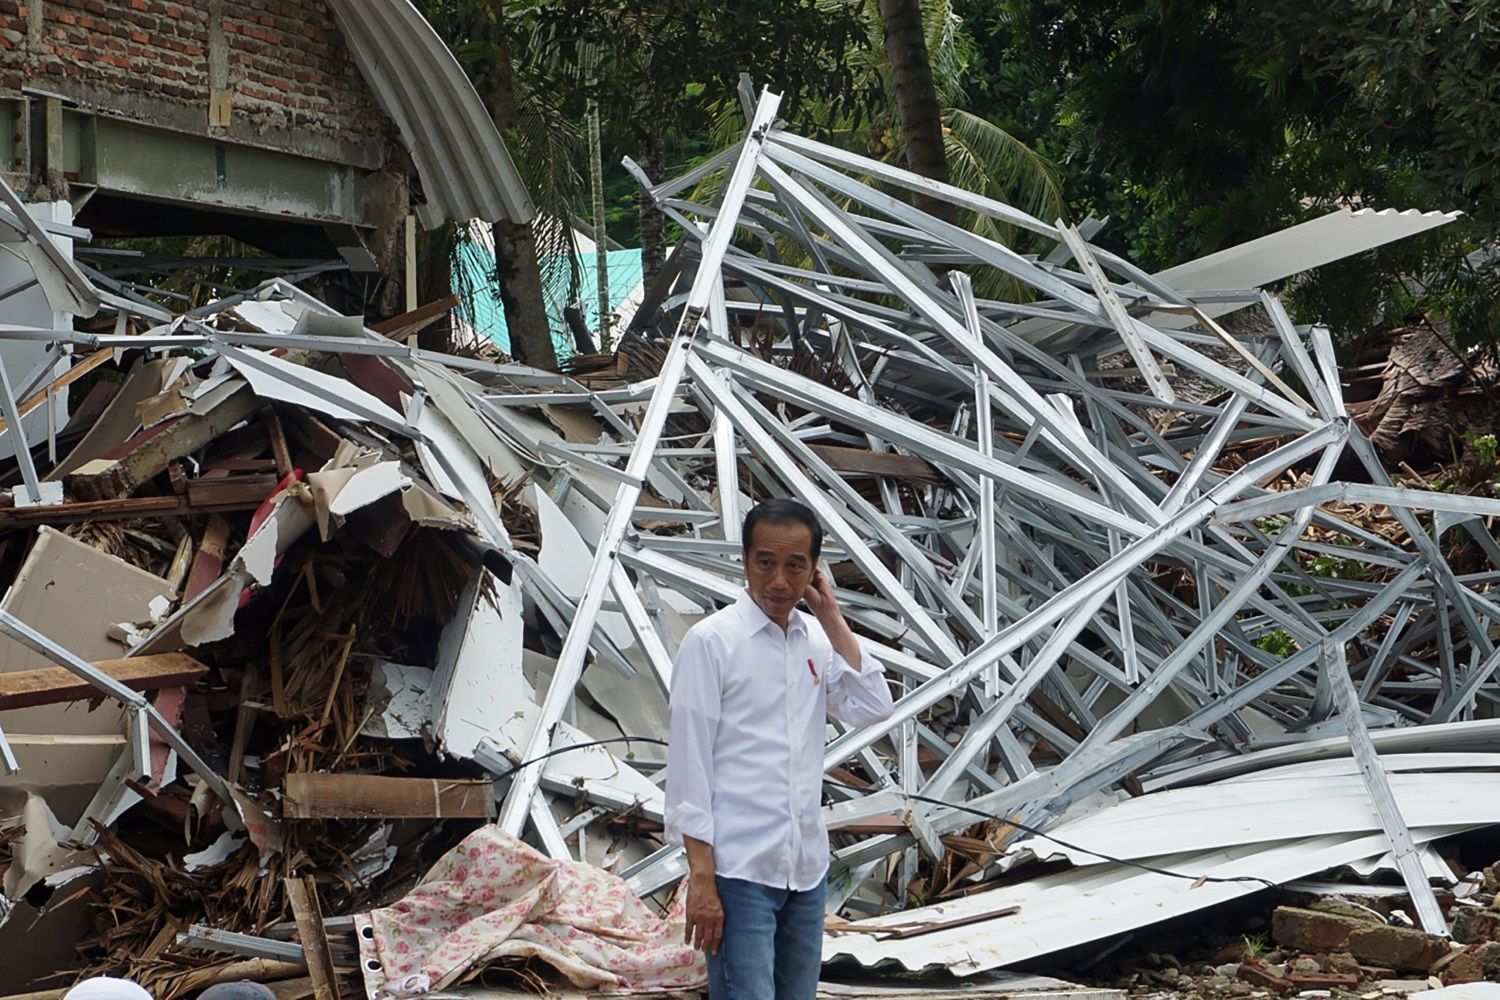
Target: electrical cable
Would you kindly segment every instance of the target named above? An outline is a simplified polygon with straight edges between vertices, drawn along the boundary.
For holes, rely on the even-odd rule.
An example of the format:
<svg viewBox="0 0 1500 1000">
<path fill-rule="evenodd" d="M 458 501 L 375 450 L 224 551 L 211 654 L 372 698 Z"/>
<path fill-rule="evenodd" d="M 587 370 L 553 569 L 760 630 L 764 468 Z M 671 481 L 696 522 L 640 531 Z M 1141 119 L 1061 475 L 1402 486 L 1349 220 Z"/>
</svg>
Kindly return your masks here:
<svg viewBox="0 0 1500 1000">
<path fill-rule="evenodd" d="M 961 811 L 981 818 L 1006 824 L 1033 836 L 1047 840 L 1064 848 L 1109 862 L 1135 868 L 1150 873 L 1189 881 L 1197 885 L 1209 883 L 1237 883 L 1256 882 L 1271 888 L 1279 888 L 1277 883 L 1258 876 L 1221 876 L 1195 875 L 1149 865 L 1141 862 L 1114 856 L 1071 843 L 1024 823 L 968 806 L 903 791 L 902 796 L 911 800 Z M 498 776 L 497 781 L 506 778 L 527 767 L 535 765 L 560 754 L 602 745 L 637 742 L 668 746 L 668 741 L 657 738 L 627 735 L 602 739 L 555 748 L 537 757 L 518 763 L 505 773 Z M 857 793 L 867 793 L 869 790 L 824 777 L 823 783 Z"/>
<path fill-rule="evenodd" d="M 1278 888 L 1278 884 L 1262 877 L 1252 876 L 1217 876 L 1195 875 L 1174 871 L 1111 855 L 1079 846 L 1012 819 L 960 804 L 902 791 L 904 797 L 912 800 L 953 809 L 1005 824 L 1068 849 L 1113 863 L 1125 865 L 1151 873 L 1190 881 L 1196 884 L 1258 882 L 1270 888 Z M 862 792 L 868 791 L 825 777 L 824 782 L 847 790 Z"/>
<path fill-rule="evenodd" d="M 546 753 L 514 765 L 507 771 L 497 776 L 495 780 L 503 780 L 523 769 L 545 761 L 561 754 L 593 747 L 621 743 L 648 743 L 667 747 L 668 741 L 652 737 L 622 736 L 601 739 L 554 748 Z"/>
</svg>

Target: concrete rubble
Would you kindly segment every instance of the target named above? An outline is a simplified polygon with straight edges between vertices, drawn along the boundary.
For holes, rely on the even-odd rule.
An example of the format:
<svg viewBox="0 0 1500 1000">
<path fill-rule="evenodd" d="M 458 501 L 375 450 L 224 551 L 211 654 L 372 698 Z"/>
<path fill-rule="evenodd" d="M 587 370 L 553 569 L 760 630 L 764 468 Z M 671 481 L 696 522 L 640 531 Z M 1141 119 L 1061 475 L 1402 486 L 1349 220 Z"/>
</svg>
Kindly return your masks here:
<svg viewBox="0 0 1500 1000">
<path fill-rule="evenodd" d="M 1147 927 L 1272 889 L 1381 882 L 1404 894 L 1412 928 L 1305 908 L 1276 910 L 1274 941 L 1311 965 L 1239 956 L 1227 981 L 1270 995 L 1432 975 L 1442 984 L 1492 974 L 1497 921 L 1448 844 L 1500 825 L 1497 499 L 1396 485 L 1348 404 L 1328 329 L 1296 326 L 1264 284 L 1450 221 L 1443 213 L 1345 212 L 1153 276 L 1087 241 L 1095 228 L 1048 221 L 800 136 L 776 118 L 778 97 L 745 93 L 745 137 L 686 176 L 641 182 L 685 235 L 608 367 L 546 373 L 491 356 L 436 354 L 407 339 L 418 319 L 346 317 L 280 277 L 183 315 L 101 288 L 72 258 L 89 233 L 49 223 L 4 188 L 0 224 L 58 322 L 0 327 L 6 490 L 0 502 L 0 869 L 0 982 L 53 987 L 58 970 L 128 972 L 170 999 L 236 975 L 279 983 L 280 996 L 417 996 L 487 976 L 592 989 L 644 988 L 680 957 L 633 953 L 644 978 L 615 977 L 581 950 L 494 946 L 455 966 L 392 962 L 402 900 L 439 879 L 470 885 L 465 856 L 531 853 L 629 903 L 620 920 L 668 948 L 683 858 L 660 837 L 667 695 L 675 650 L 688 626 L 737 593 L 740 518 L 756 499 L 787 494 L 809 502 L 829 529 L 825 557 L 850 617 L 899 685 L 895 717 L 874 728 L 829 731 L 827 817 L 836 842 L 825 953 L 830 976 L 877 976 L 936 997 L 942 985 L 904 975 L 941 970 L 971 993 L 1110 999 L 1120 994 L 1000 971 L 1119 946 Z M 510 942 L 551 925 L 567 903 L 538 886 Z"/>
</svg>

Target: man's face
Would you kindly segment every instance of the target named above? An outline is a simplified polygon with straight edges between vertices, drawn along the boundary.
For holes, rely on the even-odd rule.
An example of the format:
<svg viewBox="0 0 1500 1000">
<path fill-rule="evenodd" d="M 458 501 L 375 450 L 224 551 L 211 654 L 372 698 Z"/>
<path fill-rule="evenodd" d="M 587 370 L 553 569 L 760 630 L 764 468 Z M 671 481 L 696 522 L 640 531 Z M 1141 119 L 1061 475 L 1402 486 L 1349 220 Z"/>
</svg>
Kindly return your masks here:
<svg viewBox="0 0 1500 1000">
<path fill-rule="evenodd" d="M 811 581 L 815 566 L 812 550 L 812 534 L 805 525 L 797 522 L 761 522 L 756 524 L 746 546 L 745 570 L 748 594 L 767 616 L 784 628 L 793 610 Z"/>
</svg>

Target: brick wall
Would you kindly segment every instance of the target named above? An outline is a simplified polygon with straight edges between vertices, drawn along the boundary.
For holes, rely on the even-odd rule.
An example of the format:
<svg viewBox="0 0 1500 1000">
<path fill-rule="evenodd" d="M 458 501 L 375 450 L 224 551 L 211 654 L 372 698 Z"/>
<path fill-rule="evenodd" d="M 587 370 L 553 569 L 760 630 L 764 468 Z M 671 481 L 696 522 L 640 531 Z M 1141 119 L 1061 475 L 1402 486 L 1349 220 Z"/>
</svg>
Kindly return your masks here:
<svg viewBox="0 0 1500 1000">
<path fill-rule="evenodd" d="M 210 98 L 215 91 L 229 91 L 231 113 L 227 134 L 256 136 L 275 147 L 275 134 L 317 135 L 348 143 L 383 139 L 391 128 L 359 74 L 327 5 L 320 0 L 0 0 L 0 89 L 13 94 L 25 84 L 83 100 L 101 110 L 158 122 L 163 105 L 181 112 L 172 126 L 209 133 Z M 104 103 L 109 96 L 119 99 L 113 108 Z"/>
</svg>

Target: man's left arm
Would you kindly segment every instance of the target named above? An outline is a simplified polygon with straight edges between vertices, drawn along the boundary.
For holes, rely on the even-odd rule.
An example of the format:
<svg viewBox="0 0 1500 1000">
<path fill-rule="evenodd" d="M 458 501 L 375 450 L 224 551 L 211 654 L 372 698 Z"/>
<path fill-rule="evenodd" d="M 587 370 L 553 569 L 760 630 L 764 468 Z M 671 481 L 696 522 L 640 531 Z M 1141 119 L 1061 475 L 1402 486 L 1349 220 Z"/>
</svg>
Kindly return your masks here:
<svg viewBox="0 0 1500 1000">
<path fill-rule="evenodd" d="M 827 672 L 829 714 L 850 725 L 867 725 L 887 719 L 893 711 L 893 702 L 882 664 L 864 650 L 842 614 L 826 574 L 818 570 L 806 595 L 808 606 L 814 613 L 833 646 L 833 661 Z"/>
</svg>

